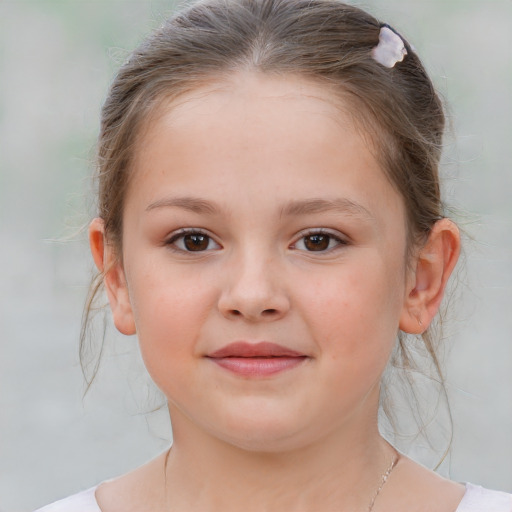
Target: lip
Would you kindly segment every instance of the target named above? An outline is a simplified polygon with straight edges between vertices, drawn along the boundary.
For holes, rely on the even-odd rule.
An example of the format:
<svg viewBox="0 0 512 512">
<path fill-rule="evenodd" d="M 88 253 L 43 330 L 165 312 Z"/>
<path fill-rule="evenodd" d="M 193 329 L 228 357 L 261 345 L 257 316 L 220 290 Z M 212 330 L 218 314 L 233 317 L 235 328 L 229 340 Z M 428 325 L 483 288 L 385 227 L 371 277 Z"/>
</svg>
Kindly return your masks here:
<svg viewBox="0 0 512 512">
<path fill-rule="evenodd" d="M 250 343 L 242 341 L 236 341 L 238 342 L 231 343 L 207 355 L 207 357 L 214 358 L 238 357 L 242 358 L 287 357 L 304 357 L 305 354 L 298 352 L 271 342 L 266 342 Z"/>
<path fill-rule="evenodd" d="M 308 357 L 304 354 L 271 342 L 267 342 L 251 343 L 239 341 L 227 345 L 207 355 L 206 357 L 221 367 L 235 374 L 246 377 L 269 376 L 289 370 L 298 366 L 304 362 Z"/>
</svg>

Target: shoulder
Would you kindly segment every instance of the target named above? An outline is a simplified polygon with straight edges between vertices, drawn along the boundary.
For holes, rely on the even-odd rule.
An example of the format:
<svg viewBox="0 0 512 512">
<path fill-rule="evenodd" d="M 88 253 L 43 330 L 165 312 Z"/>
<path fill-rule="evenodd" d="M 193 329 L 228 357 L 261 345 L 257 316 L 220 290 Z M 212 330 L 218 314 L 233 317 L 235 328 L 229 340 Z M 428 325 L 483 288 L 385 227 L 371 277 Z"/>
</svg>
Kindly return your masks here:
<svg viewBox="0 0 512 512">
<path fill-rule="evenodd" d="M 34 512 L 101 512 L 95 497 L 96 486 L 92 488 L 43 507 Z"/>
<path fill-rule="evenodd" d="M 479 486 L 467 483 L 466 486 L 466 491 L 462 500 L 456 512 L 512 512 L 512 495 L 504 492 L 490 490 Z"/>
<path fill-rule="evenodd" d="M 376 511 L 411 512 L 429 511 L 434 512 L 455 512 L 466 491 L 464 485 L 451 481 L 428 469 L 400 453 L 400 458 L 383 490 L 380 503 L 375 509 Z"/>
<path fill-rule="evenodd" d="M 388 491 L 396 491 L 388 493 L 389 501 L 383 504 L 382 510 L 407 511 L 407 512 L 425 510 L 439 512 L 512 512 L 512 495 L 508 493 L 486 489 L 482 487 L 468 483 L 464 485 L 447 479 L 427 469 L 403 455 L 397 465 L 389 480 L 390 487 Z M 402 492 L 405 488 L 409 492 Z"/>
</svg>

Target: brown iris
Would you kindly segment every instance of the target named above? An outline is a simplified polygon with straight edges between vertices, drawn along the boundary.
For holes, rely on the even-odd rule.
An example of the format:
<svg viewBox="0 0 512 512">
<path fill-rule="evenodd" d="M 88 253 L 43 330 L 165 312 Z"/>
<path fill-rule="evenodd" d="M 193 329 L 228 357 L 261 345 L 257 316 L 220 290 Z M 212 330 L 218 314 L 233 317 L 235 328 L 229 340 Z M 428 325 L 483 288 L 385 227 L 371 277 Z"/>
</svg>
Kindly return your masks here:
<svg viewBox="0 0 512 512">
<path fill-rule="evenodd" d="M 207 249 L 209 244 L 209 237 L 202 234 L 196 233 L 194 234 L 189 234 L 184 236 L 183 241 L 184 245 L 188 251 L 202 251 Z"/>
<path fill-rule="evenodd" d="M 306 248 L 310 251 L 321 251 L 325 250 L 329 247 L 330 237 L 327 235 L 317 234 L 309 235 L 304 238 L 304 244 Z"/>
</svg>

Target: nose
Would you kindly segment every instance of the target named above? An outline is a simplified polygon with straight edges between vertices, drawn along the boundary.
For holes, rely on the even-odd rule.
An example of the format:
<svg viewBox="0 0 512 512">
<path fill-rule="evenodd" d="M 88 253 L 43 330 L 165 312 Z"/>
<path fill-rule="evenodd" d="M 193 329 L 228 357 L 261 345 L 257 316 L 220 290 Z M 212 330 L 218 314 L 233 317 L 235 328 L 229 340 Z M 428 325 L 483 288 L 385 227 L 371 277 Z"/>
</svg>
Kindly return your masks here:
<svg viewBox="0 0 512 512">
<path fill-rule="evenodd" d="M 240 258 L 235 262 L 231 262 L 224 275 L 222 290 L 218 303 L 218 307 L 223 316 L 229 319 L 243 319 L 249 322 L 261 322 L 274 321 L 284 317 L 291 307 L 283 276 L 275 260 L 252 255 Z"/>
</svg>

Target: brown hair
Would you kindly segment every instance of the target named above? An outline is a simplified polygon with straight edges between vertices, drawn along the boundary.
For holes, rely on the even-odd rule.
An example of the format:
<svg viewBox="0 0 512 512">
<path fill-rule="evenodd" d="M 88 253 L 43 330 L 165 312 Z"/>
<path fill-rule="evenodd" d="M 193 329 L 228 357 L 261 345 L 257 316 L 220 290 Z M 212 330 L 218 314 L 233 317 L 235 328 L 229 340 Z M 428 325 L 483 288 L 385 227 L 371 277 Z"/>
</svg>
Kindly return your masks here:
<svg viewBox="0 0 512 512">
<path fill-rule="evenodd" d="M 293 74 L 323 82 L 350 102 L 353 117 L 366 135 L 391 183 L 401 194 L 406 208 L 410 246 L 417 246 L 428 234 L 434 223 L 442 217 L 438 170 L 444 126 L 444 117 L 442 105 L 417 55 L 404 40 L 408 55 L 392 68 L 387 68 L 372 59 L 371 51 L 378 43 L 382 24 L 366 12 L 335 0 L 204 0 L 196 3 L 174 16 L 137 48 L 115 77 L 103 107 L 98 147 L 98 213 L 105 223 L 106 235 L 121 255 L 124 198 L 130 182 L 135 146 L 143 126 L 161 103 L 203 83 L 242 69 L 269 74 Z M 103 280 L 100 274 L 94 282 L 85 308 L 81 344 L 81 356 L 86 354 L 85 339 L 90 312 Z M 414 361 L 400 335 L 393 363 L 406 368 L 414 367 Z M 431 358 L 438 378 L 442 383 L 442 375 L 433 337 L 427 331 L 423 336 L 423 344 Z"/>
</svg>

